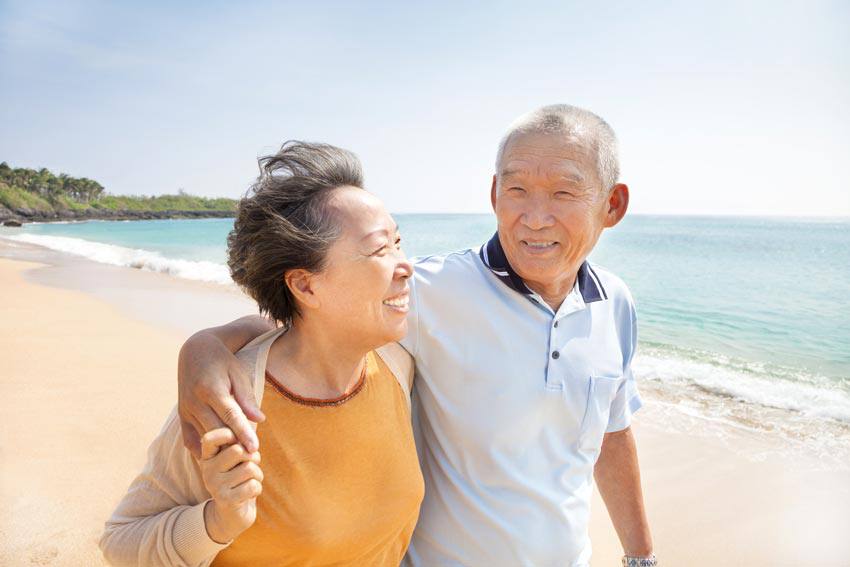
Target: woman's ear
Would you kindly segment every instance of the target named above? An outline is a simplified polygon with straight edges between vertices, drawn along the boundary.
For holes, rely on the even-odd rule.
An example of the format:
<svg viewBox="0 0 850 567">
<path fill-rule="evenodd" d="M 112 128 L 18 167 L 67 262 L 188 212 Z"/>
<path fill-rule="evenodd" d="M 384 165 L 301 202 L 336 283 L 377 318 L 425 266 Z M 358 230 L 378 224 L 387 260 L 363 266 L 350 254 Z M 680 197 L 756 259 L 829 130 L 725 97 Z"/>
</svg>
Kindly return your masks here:
<svg viewBox="0 0 850 567">
<path fill-rule="evenodd" d="M 317 308 L 320 304 L 319 300 L 315 292 L 314 285 L 315 274 L 303 269 L 295 269 L 286 272 L 284 276 L 285 283 L 295 298 L 298 303 L 308 308 Z"/>
</svg>

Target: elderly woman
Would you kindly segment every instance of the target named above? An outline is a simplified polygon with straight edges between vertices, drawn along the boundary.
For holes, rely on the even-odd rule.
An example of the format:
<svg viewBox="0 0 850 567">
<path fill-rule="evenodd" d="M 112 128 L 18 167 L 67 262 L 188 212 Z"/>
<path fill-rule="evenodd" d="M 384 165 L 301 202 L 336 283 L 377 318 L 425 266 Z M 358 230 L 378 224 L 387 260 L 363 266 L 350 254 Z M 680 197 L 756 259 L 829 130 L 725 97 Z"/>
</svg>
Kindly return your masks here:
<svg viewBox="0 0 850 567">
<path fill-rule="evenodd" d="M 261 159 L 261 174 L 250 195 L 241 201 L 234 229 L 228 239 L 231 275 L 257 302 L 260 310 L 281 325 L 245 346 L 237 355 L 254 377 L 255 391 L 267 419 L 256 429 L 264 456 L 246 451 L 228 428 L 213 429 L 203 436 L 201 458 L 197 461 L 182 444 L 178 417 L 174 411 L 149 449 L 148 461 L 107 523 L 100 545 L 109 563 L 119 565 L 397 565 L 403 557 L 417 519 L 424 488 L 411 430 L 409 397 L 412 363 L 398 345 L 375 350 L 399 339 L 406 333 L 407 281 L 413 270 L 401 251 L 397 227 L 379 200 L 363 189 L 360 165 L 353 153 L 328 145 L 289 142 L 275 155 Z"/>
</svg>

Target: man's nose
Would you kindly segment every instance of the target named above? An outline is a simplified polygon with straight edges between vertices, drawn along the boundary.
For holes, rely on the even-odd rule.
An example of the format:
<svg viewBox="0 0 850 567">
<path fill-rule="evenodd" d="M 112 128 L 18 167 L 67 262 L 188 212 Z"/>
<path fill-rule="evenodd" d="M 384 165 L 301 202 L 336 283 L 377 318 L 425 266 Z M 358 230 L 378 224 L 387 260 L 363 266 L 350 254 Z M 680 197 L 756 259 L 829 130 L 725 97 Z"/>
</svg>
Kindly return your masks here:
<svg viewBox="0 0 850 567">
<path fill-rule="evenodd" d="M 546 204 L 538 200 L 529 201 L 527 208 L 523 212 L 521 220 L 523 224 L 532 230 L 538 230 L 550 227 L 554 224 L 554 216 Z"/>
</svg>

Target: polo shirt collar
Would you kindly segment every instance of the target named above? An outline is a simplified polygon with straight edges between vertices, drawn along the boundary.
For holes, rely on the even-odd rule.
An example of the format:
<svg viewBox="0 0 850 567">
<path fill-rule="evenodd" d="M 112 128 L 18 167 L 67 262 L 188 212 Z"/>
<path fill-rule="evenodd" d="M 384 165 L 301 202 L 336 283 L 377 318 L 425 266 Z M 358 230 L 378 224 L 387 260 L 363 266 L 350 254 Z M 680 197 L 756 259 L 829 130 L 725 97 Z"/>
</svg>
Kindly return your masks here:
<svg viewBox="0 0 850 567">
<path fill-rule="evenodd" d="M 479 255 L 485 266 L 504 284 L 518 293 L 528 296 L 537 295 L 528 288 L 521 278 L 510 265 L 500 241 L 498 231 L 492 238 L 480 248 Z M 578 270 L 576 282 L 584 303 L 590 303 L 609 298 L 598 276 L 588 262 L 585 260 Z"/>
</svg>

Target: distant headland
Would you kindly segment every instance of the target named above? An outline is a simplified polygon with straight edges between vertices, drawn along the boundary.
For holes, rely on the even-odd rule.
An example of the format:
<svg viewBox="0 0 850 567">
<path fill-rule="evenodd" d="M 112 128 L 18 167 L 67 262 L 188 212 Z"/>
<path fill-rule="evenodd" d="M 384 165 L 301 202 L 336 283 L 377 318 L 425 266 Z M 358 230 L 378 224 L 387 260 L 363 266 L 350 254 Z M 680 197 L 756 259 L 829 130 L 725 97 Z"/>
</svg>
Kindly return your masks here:
<svg viewBox="0 0 850 567">
<path fill-rule="evenodd" d="M 45 168 L 38 170 L 23 168 L 13 168 L 3 161 L 0 165 L 0 223 L 14 226 L 19 223 L 98 219 L 107 220 L 132 220 L 178 218 L 219 218 L 235 216 L 237 200 L 225 198 L 207 198 L 190 195 L 182 191 L 172 195 L 146 196 L 128 196 L 108 194 L 99 182 L 86 178 L 75 178 L 63 173 L 56 175 Z"/>
</svg>

